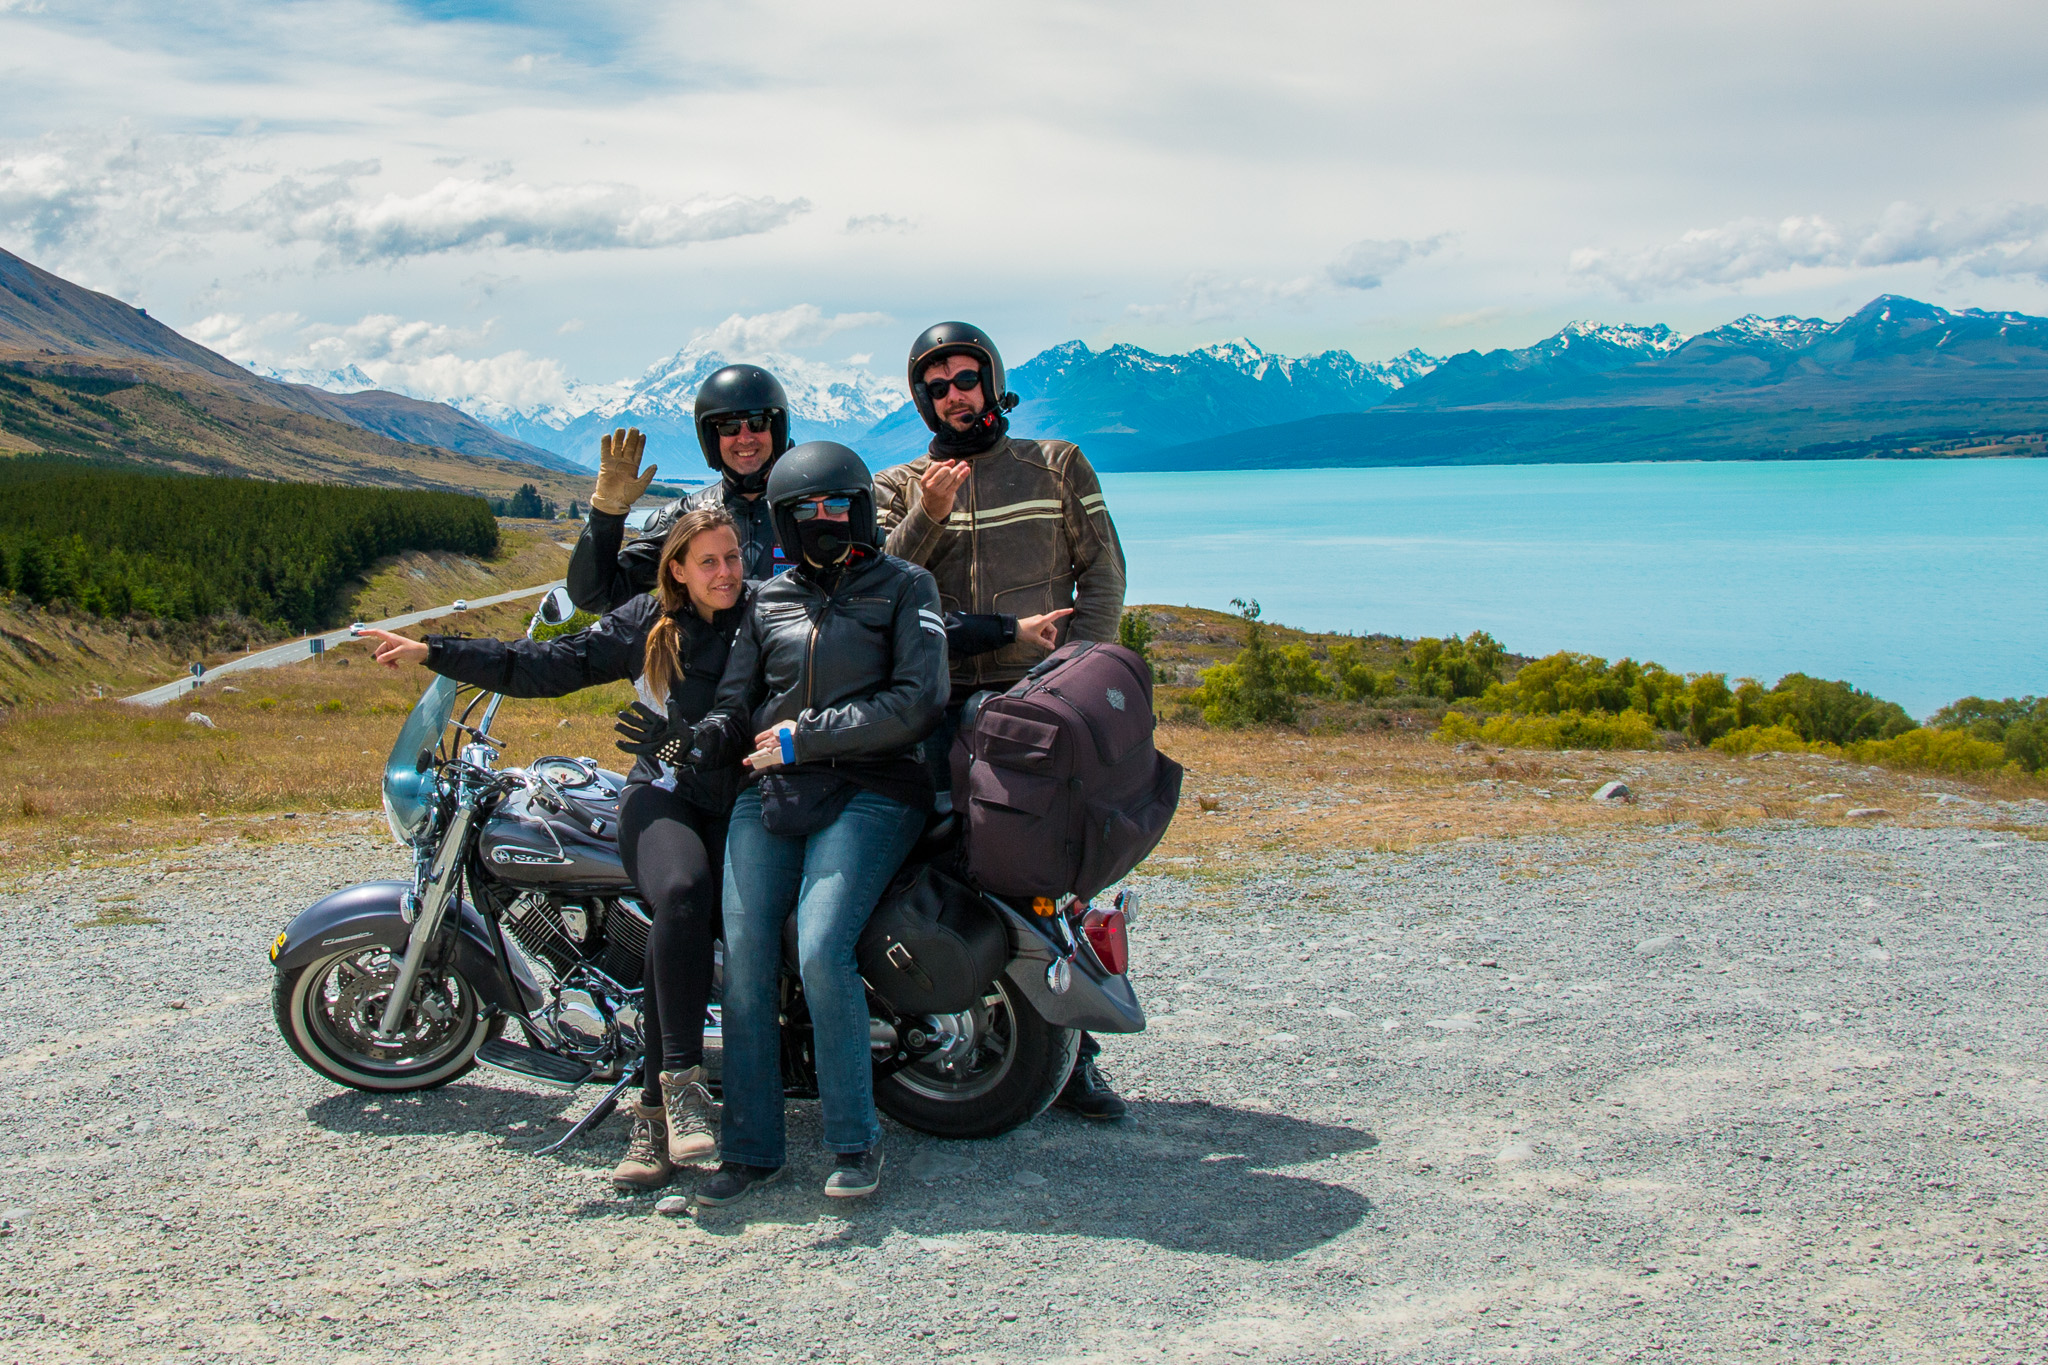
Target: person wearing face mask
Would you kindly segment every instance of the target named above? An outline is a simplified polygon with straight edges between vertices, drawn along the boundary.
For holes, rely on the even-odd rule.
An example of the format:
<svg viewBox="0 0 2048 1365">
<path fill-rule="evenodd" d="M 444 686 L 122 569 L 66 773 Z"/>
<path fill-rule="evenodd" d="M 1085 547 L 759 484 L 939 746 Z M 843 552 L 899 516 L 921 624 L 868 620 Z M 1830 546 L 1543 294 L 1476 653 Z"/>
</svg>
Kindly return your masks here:
<svg viewBox="0 0 2048 1365">
<path fill-rule="evenodd" d="M 671 727 L 685 729 L 708 714 L 753 589 L 745 582 L 742 550 L 730 514 L 717 507 L 688 510 L 673 524 L 660 550 L 657 591 L 637 595 L 586 630 L 540 642 L 429 636 L 424 642 L 370 629 L 379 663 L 417 662 L 450 678 L 514 697 L 559 696 L 601 683 L 631 679 L 640 698 L 620 718 L 620 748 L 637 756 L 621 801 L 618 830 L 622 862 L 653 916 L 644 968 L 642 1085 L 626 1153 L 611 1176 L 622 1194 L 650 1190 L 670 1182 L 680 1166 L 704 1162 L 716 1149 L 714 1119 L 702 1065 L 703 1029 L 711 983 L 727 820 L 739 788 L 739 770 L 700 771 L 678 767 L 663 743 Z"/>
<path fill-rule="evenodd" d="M 947 612 L 1031 614 L 1065 620 L 1063 633 L 1017 634 L 1013 644 L 984 654 L 952 656 L 949 707 L 937 736 L 927 747 L 938 784 L 947 781 L 945 762 L 966 701 L 979 689 L 1007 690 L 1061 642 L 1116 640 L 1124 603 L 1125 571 L 1122 550 L 1095 472 L 1082 451 L 1070 442 L 1013 437 L 1007 415 L 1018 399 L 1007 391 L 1000 353 L 984 331 L 966 322 L 944 322 L 927 329 L 911 345 L 907 377 L 917 411 L 934 434 L 927 455 L 879 473 L 874 488 L 887 551 L 932 571 Z M 1056 1103 L 1087 1118 L 1122 1118 L 1126 1107 L 1096 1068 L 1097 1042 L 1084 1033 L 1074 1073 Z"/>
<path fill-rule="evenodd" d="M 708 466 L 719 474 L 719 481 L 659 509 L 640 538 L 623 546 L 625 515 L 654 479 L 658 466 L 640 469 L 646 438 L 634 427 L 617 430 L 601 439 L 599 476 L 586 526 L 573 552 L 565 583 L 578 607 L 601 614 L 654 587 L 656 565 L 667 530 L 684 512 L 719 506 L 733 518 L 749 580 L 765 580 L 786 568 L 763 495 L 773 463 L 789 448 L 788 400 L 782 384 L 770 373 L 757 365 L 739 364 L 724 367 L 705 379 L 695 396 L 694 421 L 699 444 Z"/>
<path fill-rule="evenodd" d="M 797 565 L 758 588 L 739 630 L 712 712 L 694 727 L 673 727 L 669 742 L 687 747 L 687 762 L 706 771 L 743 763 L 749 772 L 732 814 L 725 869 L 724 1101 L 720 1168 L 696 1193 L 700 1205 L 726 1205 L 780 1176 L 786 1158 L 779 1011 L 782 925 L 795 914 L 800 972 L 812 1024 L 825 1145 L 836 1157 L 823 1192 L 843 1199 L 873 1192 L 881 1172 L 865 990 L 855 962 L 855 944 L 880 895 L 917 839 L 931 805 L 932 787 L 918 745 L 939 721 L 948 693 L 947 636 L 932 575 L 879 549 L 869 471 L 855 452 L 834 442 L 796 446 L 778 462 L 766 490 L 781 538 Z"/>
</svg>

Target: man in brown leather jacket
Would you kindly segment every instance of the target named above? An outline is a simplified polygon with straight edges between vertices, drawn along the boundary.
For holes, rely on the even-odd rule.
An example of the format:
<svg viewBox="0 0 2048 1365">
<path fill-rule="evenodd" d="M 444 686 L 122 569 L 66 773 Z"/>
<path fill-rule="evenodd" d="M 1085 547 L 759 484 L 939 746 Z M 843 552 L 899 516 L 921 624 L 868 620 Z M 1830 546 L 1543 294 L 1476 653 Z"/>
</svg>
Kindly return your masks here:
<svg viewBox="0 0 2048 1365">
<path fill-rule="evenodd" d="M 914 404 L 934 436 L 927 454 L 875 477 L 876 510 L 889 553 L 927 568 L 936 579 L 944 611 L 1022 617 L 1070 613 L 1058 638 L 1115 642 L 1125 598 L 1123 553 L 1095 473 L 1080 449 L 1069 442 L 1011 437 L 1006 414 L 1018 401 L 1006 391 L 1000 353 L 984 332 L 968 323 L 948 322 L 929 327 L 912 345 L 907 373 Z M 1007 689 L 1049 652 L 1039 639 L 1017 638 L 1000 650 L 951 660 L 951 706 L 931 744 L 941 764 L 966 698 L 979 689 Z M 1119 1119 L 1126 1109 L 1095 1068 L 1096 1042 L 1084 1033 L 1074 1073 L 1057 1103 L 1090 1118 Z"/>
</svg>

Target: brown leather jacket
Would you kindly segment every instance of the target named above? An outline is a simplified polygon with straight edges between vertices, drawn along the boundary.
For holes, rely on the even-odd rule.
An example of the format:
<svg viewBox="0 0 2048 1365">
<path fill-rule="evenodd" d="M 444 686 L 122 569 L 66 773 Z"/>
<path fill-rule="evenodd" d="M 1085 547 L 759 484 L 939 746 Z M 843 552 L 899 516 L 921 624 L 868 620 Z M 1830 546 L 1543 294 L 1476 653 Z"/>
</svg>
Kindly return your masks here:
<svg viewBox="0 0 2048 1365">
<path fill-rule="evenodd" d="M 875 478 L 876 511 L 888 553 L 925 567 L 935 576 L 944 611 L 1028 616 L 1072 606 L 1061 640 L 1115 641 L 1124 603 L 1125 569 L 1121 547 L 1093 468 L 1078 447 L 1065 441 L 1010 438 L 971 458 L 972 473 L 943 526 L 923 513 L 919 480 L 933 461 L 929 455 L 881 471 Z M 1037 646 L 1019 640 L 997 651 L 951 660 L 955 696 L 984 687 L 1008 687 L 1045 655 Z"/>
</svg>

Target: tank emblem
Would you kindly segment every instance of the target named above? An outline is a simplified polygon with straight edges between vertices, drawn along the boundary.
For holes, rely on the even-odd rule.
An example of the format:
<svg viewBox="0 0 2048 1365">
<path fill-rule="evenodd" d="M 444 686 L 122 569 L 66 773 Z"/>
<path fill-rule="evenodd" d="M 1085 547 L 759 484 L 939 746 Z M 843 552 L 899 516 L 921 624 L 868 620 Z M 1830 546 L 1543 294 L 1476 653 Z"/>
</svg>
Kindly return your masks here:
<svg viewBox="0 0 2048 1365">
<path fill-rule="evenodd" d="M 540 852 L 501 846 L 491 852 L 494 863 L 543 866 L 569 866 L 573 860 Z"/>
</svg>

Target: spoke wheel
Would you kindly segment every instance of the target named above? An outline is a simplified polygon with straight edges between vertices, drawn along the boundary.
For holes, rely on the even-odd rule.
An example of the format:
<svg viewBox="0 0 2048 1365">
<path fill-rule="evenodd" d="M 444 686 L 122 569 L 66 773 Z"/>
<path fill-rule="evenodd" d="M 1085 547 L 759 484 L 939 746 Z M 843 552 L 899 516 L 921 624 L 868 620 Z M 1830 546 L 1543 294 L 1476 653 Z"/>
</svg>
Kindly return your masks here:
<svg viewBox="0 0 2048 1365">
<path fill-rule="evenodd" d="M 471 1069 L 476 1048 L 502 1028 L 502 1017 L 486 1015 L 474 990 L 452 966 L 437 975 L 422 973 L 397 1031 L 387 1035 L 381 1029 L 381 1018 L 397 976 L 400 956 L 392 946 L 366 944 L 278 975 L 272 998 L 280 1029 L 298 1056 L 323 1074 L 357 1088 L 388 1091 L 420 1089 L 440 1085 Z"/>
<path fill-rule="evenodd" d="M 961 1138 L 991 1137 L 1029 1121 L 1050 1104 L 1072 1069 L 1079 1033 L 1047 1023 L 1007 981 L 999 977 L 983 1000 L 966 1012 L 906 1021 L 907 1026 L 924 1029 L 939 1038 L 940 1046 L 876 1080 L 875 1099 L 879 1108 L 907 1126 L 938 1136 Z"/>
</svg>

